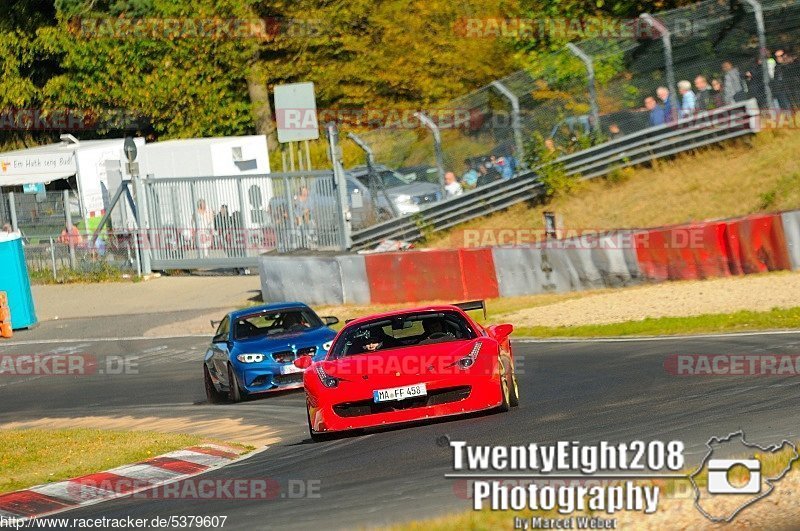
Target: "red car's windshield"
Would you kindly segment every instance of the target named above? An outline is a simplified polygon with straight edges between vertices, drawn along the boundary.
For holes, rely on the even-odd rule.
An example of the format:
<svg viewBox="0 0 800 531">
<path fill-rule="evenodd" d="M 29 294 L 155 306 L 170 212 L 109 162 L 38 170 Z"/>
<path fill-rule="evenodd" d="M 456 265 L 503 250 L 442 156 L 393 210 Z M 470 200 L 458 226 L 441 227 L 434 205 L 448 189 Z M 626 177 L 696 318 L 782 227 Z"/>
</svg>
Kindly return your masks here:
<svg viewBox="0 0 800 531">
<path fill-rule="evenodd" d="M 365 322 L 346 330 L 333 346 L 329 358 L 334 359 L 342 357 L 398 348 L 436 343 L 473 339 L 477 336 L 467 320 L 460 314 L 454 311 L 442 311 L 438 312 L 425 312 L 399 315 Z"/>
</svg>

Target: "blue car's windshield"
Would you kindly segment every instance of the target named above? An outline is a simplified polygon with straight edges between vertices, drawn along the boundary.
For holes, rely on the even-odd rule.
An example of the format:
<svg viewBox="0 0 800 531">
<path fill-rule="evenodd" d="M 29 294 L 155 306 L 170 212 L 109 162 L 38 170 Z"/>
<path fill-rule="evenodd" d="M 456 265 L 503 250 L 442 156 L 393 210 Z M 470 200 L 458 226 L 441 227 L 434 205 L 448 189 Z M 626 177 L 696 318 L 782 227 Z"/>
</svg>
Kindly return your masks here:
<svg viewBox="0 0 800 531">
<path fill-rule="evenodd" d="M 317 328 L 324 325 L 318 316 L 309 309 L 294 308 L 277 311 L 265 311 L 244 315 L 236 319 L 234 323 L 234 336 L 237 340 L 299 332 L 308 329 Z"/>
</svg>

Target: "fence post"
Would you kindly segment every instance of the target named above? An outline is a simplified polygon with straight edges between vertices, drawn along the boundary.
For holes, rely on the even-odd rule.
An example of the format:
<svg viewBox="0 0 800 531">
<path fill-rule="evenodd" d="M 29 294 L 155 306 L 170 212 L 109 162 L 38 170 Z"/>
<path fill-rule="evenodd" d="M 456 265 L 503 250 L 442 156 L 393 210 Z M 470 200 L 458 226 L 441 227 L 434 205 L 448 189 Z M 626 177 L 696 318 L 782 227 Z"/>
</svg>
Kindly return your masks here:
<svg viewBox="0 0 800 531">
<path fill-rule="evenodd" d="M 438 127 L 425 113 L 415 111 L 414 116 L 418 118 L 420 122 L 431 130 L 434 140 L 434 147 L 437 167 L 439 175 L 441 200 L 446 197 L 444 173 L 445 174 L 440 131 Z"/>
<path fill-rule="evenodd" d="M 54 241 L 52 237 L 49 238 L 50 246 L 51 262 L 53 278 L 54 281 L 57 281 L 57 271 L 55 255 L 55 250 Z"/>
<path fill-rule="evenodd" d="M 576 45 L 572 43 L 568 43 L 567 48 L 584 63 L 587 73 L 587 85 L 589 101 L 594 124 L 595 133 L 599 134 L 601 130 L 600 123 L 599 109 L 597 101 L 595 74 L 592 58 L 584 52 Z"/>
<path fill-rule="evenodd" d="M 326 127 L 328 136 L 329 146 L 329 156 L 332 164 L 334 176 L 334 182 L 338 192 L 339 210 L 340 210 L 339 221 L 341 236 L 340 249 L 345 251 L 352 246 L 350 215 L 346 177 L 342 163 L 341 149 L 339 145 L 339 133 L 338 128 L 335 122 L 329 122 Z"/>
<path fill-rule="evenodd" d="M 70 268 L 72 269 L 76 269 L 76 260 L 75 245 L 72 232 L 73 225 L 70 205 L 69 202 L 69 190 L 64 190 L 62 194 L 65 214 L 65 223 L 67 239 L 68 240 Z"/>
<path fill-rule="evenodd" d="M 18 222 L 16 212 L 15 201 L 15 197 L 14 192 L 8 192 L 8 201 L 10 220 L 13 231 L 18 231 Z"/>
<path fill-rule="evenodd" d="M 137 269 L 140 277 L 143 274 L 147 275 L 152 274 L 150 258 L 150 244 L 148 234 L 148 229 L 150 225 L 148 203 L 147 195 L 148 191 L 147 181 L 144 181 L 137 170 L 132 176 L 134 182 L 138 205 L 136 209 L 137 215 L 138 234 L 137 241 Z"/>
<path fill-rule="evenodd" d="M 519 98 L 503 84 L 499 81 L 494 81 L 490 84 L 508 99 L 512 107 L 512 125 L 517 153 L 516 159 L 520 161 L 525 161 L 524 145 L 521 128 Z"/>
<path fill-rule="evenodd" d="M 671 38 L 671 34 L 666 26 L 647 13 L 641 13 L 640 18 L 648 24 L 652 28 L 660 34 L 664 52 L 665 74 L 667 87 L 670 93 L 670 99 L 673 110 L 678 111 L 678 103 L 673 61 Z"/>
<path fill-rule="evenodd" d="M 762 79 L 767 108 L 772 108 L 773 104 L 772 92 L 771 92 L 767 50 L 765 25 L 763 17 L 763 10 L 761 4 L 756 0 L 743 0 L 752 7 L 756 23 L 759 45 L 759 55 L 761 62 Z"/>
</svg>

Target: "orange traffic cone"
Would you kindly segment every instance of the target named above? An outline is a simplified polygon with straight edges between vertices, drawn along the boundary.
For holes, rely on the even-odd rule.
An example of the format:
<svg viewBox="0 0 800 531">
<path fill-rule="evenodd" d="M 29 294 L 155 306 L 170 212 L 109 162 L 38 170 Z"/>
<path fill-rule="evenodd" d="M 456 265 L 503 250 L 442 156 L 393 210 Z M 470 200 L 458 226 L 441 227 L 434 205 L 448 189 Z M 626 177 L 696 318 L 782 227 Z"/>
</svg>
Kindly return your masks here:
<svg viewBox="0 0 800 531">
<path fill-rule="evenodd" d="M 13 334 L 10 318 L 10 309 L 7 303 L 7 292 L 0 292 L 0 337 L 11 338 Z"/>
</svg>

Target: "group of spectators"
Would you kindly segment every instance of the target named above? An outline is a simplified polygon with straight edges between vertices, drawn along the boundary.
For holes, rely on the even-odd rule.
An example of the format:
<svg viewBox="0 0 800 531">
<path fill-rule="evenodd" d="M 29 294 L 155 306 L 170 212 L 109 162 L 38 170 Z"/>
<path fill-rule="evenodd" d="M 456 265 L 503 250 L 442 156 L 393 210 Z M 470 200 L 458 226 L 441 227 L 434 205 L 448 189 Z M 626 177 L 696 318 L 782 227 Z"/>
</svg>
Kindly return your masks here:
<svg viewBox="0 0 800 531">
<path fill-rule="evenodd" d="M 782 48 L 770 56 L 766 64 L 773 101 L 768 102 L 765 89 L 763 67 L 760 57 L 743 72 L 730 61 L 724 61 L 721 65 L 722 76 L 709 79 L 703 75 L 697 75 L 691 83 L 688 79 L 677 82 L 678 97 L 674 98 L 667 87 L 658 87 L 655 96 L 647 96 L 644 101 L 644 106 L 647 111 L 650 125 L 655 126 L 690 117 L 696 113 L 714 109 L 752 98 L 756 99 L 761 109 L 777 108 L 787 110 L 800 107 L 800 61 Z M 613 138 L 614 133 L 609 127 L 609 132 Z"/>
<path fill-rule="evenodd" d="M 461 195 L 464 190 L 470 190 L 500 180 L 512 178 L 517 172 L 520 162 L 510 153 L 509 155 L 491 155 L 464 159 L 465 171 L 458 179 L 454 172 L 446 172 L 445 177 L 445 190 L 447 197 Z"/>
</svg>

